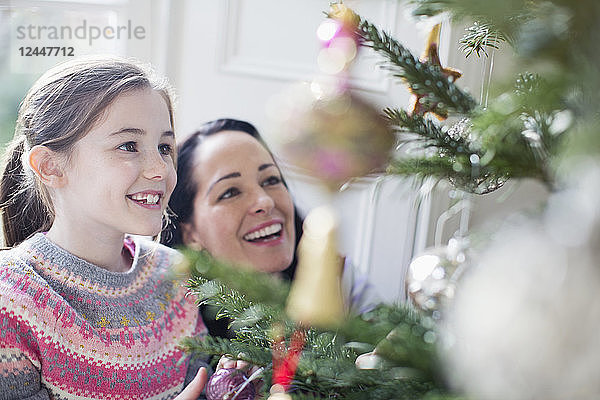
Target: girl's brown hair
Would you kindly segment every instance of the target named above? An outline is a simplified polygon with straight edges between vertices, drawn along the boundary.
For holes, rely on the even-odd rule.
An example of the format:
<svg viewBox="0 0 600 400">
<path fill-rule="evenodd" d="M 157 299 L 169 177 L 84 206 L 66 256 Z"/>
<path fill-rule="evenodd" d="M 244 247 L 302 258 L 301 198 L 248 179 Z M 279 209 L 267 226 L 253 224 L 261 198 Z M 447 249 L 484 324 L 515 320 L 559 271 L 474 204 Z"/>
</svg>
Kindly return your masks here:
<svg viewBox="0 0 600 400">
<path fill-rule="evenodd" d="M 173 127 L 173 111 L 171 89 L 165 79 L 157 77 L 151 69 L 143 65 L 124 59 L 113 57 L 96 56 L 77 59 L 60 64 L 47 72 L 33 85 L 20 105 L 14 137 L 6 150 L 0 182 L 0 206 L 5 246 L 15 246 L 36 232 L 47 231 L 53 223 L 54 209 L 48 192 L 28 165 L 29 149 L 37 145 L 43 145 L 68 157 L 74 144 L 88 132 L 101 117 L 109 105 L 119 96 L 125 93 L 149 88 L 158 91 L 165 99 Z"/>
</svg>

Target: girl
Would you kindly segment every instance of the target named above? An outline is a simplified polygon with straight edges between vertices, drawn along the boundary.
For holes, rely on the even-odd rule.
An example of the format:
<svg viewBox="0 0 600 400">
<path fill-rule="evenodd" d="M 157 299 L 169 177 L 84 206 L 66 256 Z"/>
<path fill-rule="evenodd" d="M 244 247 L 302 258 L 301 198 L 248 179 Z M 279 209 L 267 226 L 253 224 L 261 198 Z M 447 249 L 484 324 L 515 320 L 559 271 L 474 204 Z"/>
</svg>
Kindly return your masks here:
<svg viewBox="0 0 600 400">
<path fill-rule="evenodd" d="M 4 171 L 0 183 L 0 198 L 5 243 L 12 249 L 0 252 L 0 391 L 2 399 L 106 399 L 196 399 L 204 386 L 206 371 L 191 363 L 177 347 L 178 341 L 185 336 L 205 334 L 206 329 L 192 300 L 185 296 L 187 290 L 168 272 L 179 254 L 152 241 L 126 235 L 157 236 L 161 230 L 163 214 L 175 185 L 173 114 L 168 85 L 143 67 L 123 60 L 110 58 L 87 58 L 64 63 L 46 73 L 33 85 L 20 107 L 14 139 L 7 151 Z M 193 381 L 183 393 L 179 394 L 192 377 Z"/>
<path fill-rule="evenodd" d="M 205 249 L 216 258 L 268 272 L 282 273 L 291 279 L 296 262 L 296 248 L 302 233 L 302 221 L 299 217 L 278 165 L 254 126 L 247 122 L 231 119 L 220 119 L 205 124 L 180 145 L 178 155 L 178 182 L 170 202 L 170 208 L 176 215 L 168 231 L 163 234 L 163 243 L 173 246 L 187 246 L 198 249 Z M 353 267 L 346 263 L 342 280 L 347 303 L 355 311 L 364 312 L 377 302 L 377 297 L 365 280 L 355 276 Z M 207 310 L 203 309 L 211 334 L 228 335 L 218 321 L 214 326 Z"/>
</svg>

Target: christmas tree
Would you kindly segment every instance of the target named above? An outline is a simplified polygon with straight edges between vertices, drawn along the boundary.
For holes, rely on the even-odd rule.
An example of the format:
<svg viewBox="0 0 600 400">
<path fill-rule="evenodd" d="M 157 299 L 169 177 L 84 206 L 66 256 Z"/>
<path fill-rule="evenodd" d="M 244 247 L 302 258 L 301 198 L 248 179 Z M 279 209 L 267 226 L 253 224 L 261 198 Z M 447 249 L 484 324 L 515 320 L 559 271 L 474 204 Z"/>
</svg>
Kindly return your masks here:
<svg viewBox="0 0 600 400">
<path fill-rule="evenodd" d="M 516 232 L 520 243 L 505 235 L 502 247 L 492 240 L 489 251 L 479 260 L 484 266 L 475 270 L 456 291 L 465 293 L 447 321 L 404 305 L 382 305 L 363 315 L 351 315 L 330 325 L 308 324 L 293 317 L 289 305 L 290 285 L 273 277 L 220 264 L 204 253 L 186 252 L 195 275 L 189 286 L 202 302 L 219 308 L 219 317 L 229 317 L 238 336 L 231 340 L 219 338 L 189 339 L 183 346 L 193 352 L 232 355 L 262 367 L 263 393 L 283 377 L 284 389 L 291 398 L 364 398 L 377 399 L 452 398 L 464 395 L 476 398 L 593 398 L 600 394 L 592 372 L 600 363 L 598 357 L 583 355 L 595 352 L 598 309 L 593 297 L 599 280 L 594 269 L 600 222 L 600 214 L 595 204 L 598 168 L 595 158 L 600 148 L 600 135 L 596 134 L 600 94 L 597 43 L 600 36 L 600 5 L 595 0 L 565 1 L 412 0 L 415 16 L 431 16 L 446 13 L 454 20 L 473 21 L 461 42 L 466 57 L 485 57 L 493 49 L 506 45 L 514 51 L 515 63 L 520 69 L 511 83 L 497 82 L 498 93 L 482 105 L 455 83 L 461 73 L 441 65 L 438 54 L 438 27 L 432 30 L 422 57 L 413 56 L 399 41 L 341 4 L 334 4 L 327 17 L 350 25 L 359 42 L 382 56 L 382 67 L 408 87 L 415 98 L 408 110 L 393 105 L 382 111 L 402 147 L 410 147 L 411 152 L 402 152 L 390 162 L 386 173 L 446 179 L 460 190 L 481 195 L 495 190 L 508 179 L 535 178 L 555 192 L 544 218 L 528 222 Z M 548 351 L 554 358 L 533 362 L 528 353 L 537 340 L 556 350 Z M 512 316 L 520 317 L 521 331 L 513 335 L 504 332 Z M 556 231 L 575 232 L 564 225 L 567 220 L 582 228 L 567 238 L 556 237 Z M 547 312 L 540 305 L 555 307 L 557 298 L 564 306 L 552 309 L 552 317 L 539 318 L 534 311 Z M 541 259 L 533 259 L 532 252 L 560 255 L 544 259 L 545 269 L 536 268 Z M 569 361 L 580 367 L 574 372 L 549 367 Z M 472 338 L 470 351 L 463 350 L 459 338 Z M 518 303 L 507 301 L 515 283 Z M 449 372 L 441 360 L 448 358 L 456 370 Z M 503 358 L 492 351 L 496 347 L 511 354 Z M 550 340 L 544 335 L 554 329 L 562 331 Z M 544 281 L 547 286 L 537 291 L 531 288 Z M 509 371 L 513 363 L 521 382 Z M 506 267 L 503 263 L 517 264 L 518 269 Z M 507 292 L 494 293 L 496 285 Z M 476 332 L 472 319 L 482 328 Z M 579 176 L 585 183 L 574 184 Z M 583 315 L 572 310 L 585 310 Z"/>
</svg>

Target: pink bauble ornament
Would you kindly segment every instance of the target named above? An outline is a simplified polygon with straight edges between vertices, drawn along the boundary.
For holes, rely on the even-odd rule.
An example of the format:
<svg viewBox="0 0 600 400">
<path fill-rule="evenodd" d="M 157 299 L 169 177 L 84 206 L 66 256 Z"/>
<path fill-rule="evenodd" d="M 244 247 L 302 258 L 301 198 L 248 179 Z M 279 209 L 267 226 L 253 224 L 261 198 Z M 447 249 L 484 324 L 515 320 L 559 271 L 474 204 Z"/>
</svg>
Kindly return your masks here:
<svg viewBox="0 0 600 400">
<path fill-rule="evenodd" d="M 316 177 L 328 188 L 335 191 L 351 178 L 385 171 L 395 144 L 395 136 L 389 124 L 376 108 L 369 102 L 345 89 L 339 90 L 316 89 L 314 82 L 312 86 L 296 90 L 287 101 L 288 106 L 277 112 L 276 135 L 281 147 L 279 152 L 285 161 L 300 168 L 309 175 Z"/>
<path fill-rule="evenodd" d="M 251 381 L 244 387 L 241 386 L 248 380 L 243 370 L 232 368 L 222 368 L 214 373 L 209 380 L 206 386 L 206 396 L 207 400 L 222 400 L 233 399 L 233 398 L 239 390 L 239 394 L 234 398 L 237 400 L 254 400 L 255 396 L 255 388 Z"/>
</svg>

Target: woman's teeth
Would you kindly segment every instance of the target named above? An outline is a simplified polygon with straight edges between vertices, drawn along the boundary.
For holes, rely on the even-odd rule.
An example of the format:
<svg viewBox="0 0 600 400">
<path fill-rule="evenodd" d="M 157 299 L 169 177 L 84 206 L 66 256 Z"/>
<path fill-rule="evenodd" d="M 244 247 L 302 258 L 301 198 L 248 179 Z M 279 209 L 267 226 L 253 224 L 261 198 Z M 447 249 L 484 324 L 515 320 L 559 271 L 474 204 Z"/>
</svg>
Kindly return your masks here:
<svg viewBox="0 0 600 400">
<path fill-rule="evenodd" d="M 129 196 L 132 200 L 145 203 L 146 204 L 157 204 L 160 199 L 160 195 L 158 194 L 134 194 L 130 196 Z"/>
<path fill-rule="evenodd" d="M 259 239 L 279 233 L 282 229 L 282 224 L 277 223 L 272 225 L 271 225 L 262 229 L 246 234 L 243 238 L 248 241 L 251 241 Z"/>
</svg>

